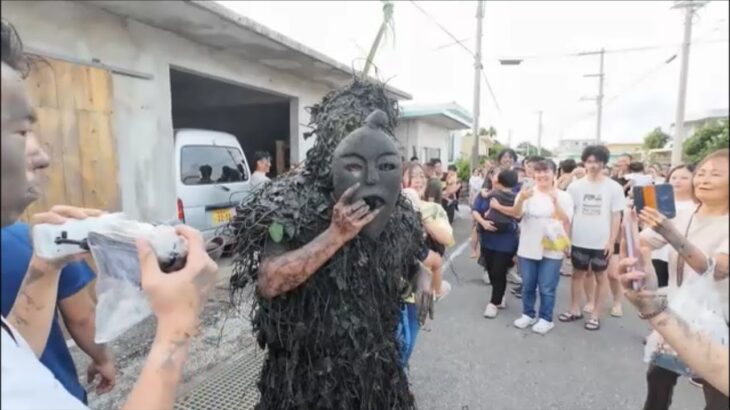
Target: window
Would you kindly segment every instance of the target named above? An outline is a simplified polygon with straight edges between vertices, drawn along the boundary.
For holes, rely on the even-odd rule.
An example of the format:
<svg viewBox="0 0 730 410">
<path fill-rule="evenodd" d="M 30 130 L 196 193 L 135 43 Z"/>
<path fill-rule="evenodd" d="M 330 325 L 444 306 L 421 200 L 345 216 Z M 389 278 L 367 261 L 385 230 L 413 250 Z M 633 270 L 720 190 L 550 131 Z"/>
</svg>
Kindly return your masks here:
<svg viewBox="0 0 730 410">
<path fill-rule="evenodd" d="M 181 152 L 181 176 L 182 182 L 186 185 L 206 185 L 210 184 L 247 181 L 249 178 L 249 173 L 244 163 L 242 154 L 240 150 L 233 147 L 211 146 L 184 146 Z"/>
</svg>

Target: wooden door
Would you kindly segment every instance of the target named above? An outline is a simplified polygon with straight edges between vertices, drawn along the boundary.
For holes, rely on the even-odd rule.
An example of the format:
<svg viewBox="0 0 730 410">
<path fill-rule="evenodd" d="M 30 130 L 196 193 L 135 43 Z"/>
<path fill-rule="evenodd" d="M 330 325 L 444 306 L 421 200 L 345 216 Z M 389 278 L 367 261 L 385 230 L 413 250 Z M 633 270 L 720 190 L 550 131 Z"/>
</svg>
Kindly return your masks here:
<svg viewBox="0 0 730 410">
<path fill-rule="evenodd" d="M 38 120 L 35 130 L 42 145 L 50 156 L 50 167 L 43 172 L 46 179 L 40 199 L 29 207 L 24 216 L 26 220 L 34 213 L 45 211 L 57 204 L 62 204 L 116 211 L 120 209 L 116 144 L 112 128 L 112 85 L 110 72 L 100 68 L 75 64 L 69 62 L 47 58 L 35 63 L 26 81 L 32 99 L 37 111 Z"/>
</svg>

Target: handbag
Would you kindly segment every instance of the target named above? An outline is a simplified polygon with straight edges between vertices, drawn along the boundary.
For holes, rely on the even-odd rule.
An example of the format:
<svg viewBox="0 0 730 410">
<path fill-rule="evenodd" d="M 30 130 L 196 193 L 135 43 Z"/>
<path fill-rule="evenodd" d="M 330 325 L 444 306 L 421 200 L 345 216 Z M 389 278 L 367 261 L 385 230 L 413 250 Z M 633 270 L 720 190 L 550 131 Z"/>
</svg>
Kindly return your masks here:
<svg viewBox="0 0 730 410">
<path fill-rule="evenodd" d="M 545 250 L 560 252 L 564 252 L 572 245 L 562 223 L 557 219 L 557 215 L 553 212 L 552 218 L 548 220 L 545 226 L 545 234 L 542 240 L 542 245 Z"/>
</svg>

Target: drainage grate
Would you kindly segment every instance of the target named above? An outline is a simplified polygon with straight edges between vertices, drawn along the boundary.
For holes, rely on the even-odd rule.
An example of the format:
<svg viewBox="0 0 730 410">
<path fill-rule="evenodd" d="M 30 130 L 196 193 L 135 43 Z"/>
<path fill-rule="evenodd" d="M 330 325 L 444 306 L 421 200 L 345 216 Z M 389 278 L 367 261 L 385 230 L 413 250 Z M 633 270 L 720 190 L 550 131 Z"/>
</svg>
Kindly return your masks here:
<svg viewBox="0 0 730 410">
<path fill-rule="evenodd" d="M 219 410 L 223 409 L 240 410 L 251 410 L 258 403 L 259 395 L 256 386 L 264 356 L 264 352 L 254 347 L 229 358 L 226 364 L 216 369 L 198 385 L 185 395 L 178 399 L 175 405 L 175 410 Z"/>
</svg>

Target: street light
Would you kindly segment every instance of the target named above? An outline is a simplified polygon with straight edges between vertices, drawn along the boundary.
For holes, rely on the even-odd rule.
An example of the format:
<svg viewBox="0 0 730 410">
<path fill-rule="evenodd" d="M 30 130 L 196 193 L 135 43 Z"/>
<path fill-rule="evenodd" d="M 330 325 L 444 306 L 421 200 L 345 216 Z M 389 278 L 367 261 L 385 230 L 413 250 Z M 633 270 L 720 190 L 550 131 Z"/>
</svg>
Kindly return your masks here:
<svg viewBox="0 0 730 410">
<path fill-rule="evenodd" d="M 521 59 L 499 59 L 499 61 L 501 65 L 512 66 L 516 66 L 521 64 L 523 60 Z"/>
</svg>

